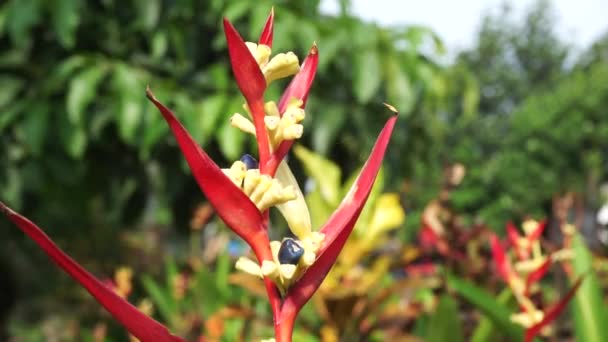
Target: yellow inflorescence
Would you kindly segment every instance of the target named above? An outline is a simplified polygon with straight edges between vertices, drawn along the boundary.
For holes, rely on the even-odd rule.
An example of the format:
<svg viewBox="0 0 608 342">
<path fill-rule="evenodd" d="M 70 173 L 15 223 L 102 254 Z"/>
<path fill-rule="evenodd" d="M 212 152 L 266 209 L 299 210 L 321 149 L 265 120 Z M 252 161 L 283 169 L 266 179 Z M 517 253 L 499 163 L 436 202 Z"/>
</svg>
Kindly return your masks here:
<svg viewBox="0 0 608 342">
<path fill-rule="evenodd" d="M 283 293 L 297 280 L 303 275 L 307 268 L 311 266 L 316 259 L 316 254 L 320 248 L 324 238 L 324 234 L 316 232 L 312 232 L 309 236 L 302 240 L 295 240 L 305 251 L 297 264 L 281 264 L 278 257 L 281 246 L 281 241 L 271 241 L 270 244 L 273 256 L 273 260 L 264 260 L 261 266 L 254 261 L 246 257 L 240 257 L 236 263 L 236 268 L 242 271 L 262 278 L 267 277 L 271 279 Z"/>
<path fill-rule="evenodd" d="M 272 150 L 276 149 L 280 143 L 286 140 L 294 140 L 300 138 L 303 133 L 303 127 L 301 123 L 305 117 L 305 111 L 301 107 L 303 101 L 294 99 L 288 103 L 287 107 L 282 116 L 279 113 L 276 103 L 272 101 L 268 102 L 263 106 L 266 114 L 264 118 L 264 123 L 268 133 L 269 141 Z M 230 119 L 231 126 L 238 128 L 244 132 L 254 135 L 256 134 L 254 124 L 248 118 L 236 112 Z M 245 110 L 249 112 L 248 106 L 244 106 Z"/>
<path fill-rule="evenodd" d="M 531 312 L 523 312 L 515 314 L 512 314 L 510 318 L 512 322 L 520 325 L 526 328 L 528 328 L 535 324 L 543 320 L 544 315 L 543 311 L 535 310 Z"/>
<path fill-rule="evenodd" d="M 224 173 L 230 178 L 233 183 L 243 190 L 261 212 L 273 206 L 295 199 L 296 195 L 294 188 L 290 185 L 283 187 L 278 180 L 267 175 L 260 174 L 259 169 L 247 169 L 245 164 L 241 161 L 237 161 L 228 169 L 223 169 Z"/>
<path fill-rule="evenodd" d="M 290 76 L 296 74 L 300 68 L 298 57 L 292 52 L 280 53 L 271 58 L 270 59 L 271 51 L 271 47 L 264 45 L 259 45 L 252 42 L 246 42 L 246 45 L 258 64 L 265 78 L 267 84 L 270 84 L 272 81 Z"/>
</svg>

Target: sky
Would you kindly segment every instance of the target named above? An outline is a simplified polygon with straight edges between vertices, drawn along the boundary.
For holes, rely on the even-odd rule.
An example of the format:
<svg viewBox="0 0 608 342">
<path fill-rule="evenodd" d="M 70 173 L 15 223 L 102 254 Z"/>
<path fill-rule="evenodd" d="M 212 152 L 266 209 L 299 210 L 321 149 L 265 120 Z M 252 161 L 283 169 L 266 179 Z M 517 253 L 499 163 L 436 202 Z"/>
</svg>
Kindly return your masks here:
<svg viewBox="0 0 608 342">
<path fill-rule="evenodd" d="M 388 25 L 397 24 L 421 24 L 431 27 L 441 37 L 451 53 L 474 46 L 476 33 L 480 29 L 482 15 L 489 11 L 496 11 L 505 0 L 464 0 L 458 1 L 440 0 L 352 0 L 352 9 L 354 14 L 365 19 Z M 569 43 L 578 49 L 584 49 L 608 30 L 608 0 L 552 0 L 555 10 L 559 25 L 557 32 Z M 522 13 L 536 1 L 532 0 L 509 0 L 516 13 Z M 322 11 L 329 13 L 338 13 L 338 0 L 322 0 Z"/>
</svg>

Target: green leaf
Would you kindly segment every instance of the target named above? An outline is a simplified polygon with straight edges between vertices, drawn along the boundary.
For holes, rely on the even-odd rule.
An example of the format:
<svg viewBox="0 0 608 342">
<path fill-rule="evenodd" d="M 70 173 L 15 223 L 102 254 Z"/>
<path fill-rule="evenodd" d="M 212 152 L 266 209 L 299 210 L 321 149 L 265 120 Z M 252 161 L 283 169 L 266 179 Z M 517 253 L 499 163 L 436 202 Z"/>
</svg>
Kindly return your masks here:
<svg viewBox="0 0 608 342">
<path fill-rule="evenodd" d="M 465 340 L 463 334 L 461 322 L 459 318 L 460 314 L 458 309 L 458 305 L 456 301 L 448 295 L 445 295 L 441 297 L 435 312 L 431 318 L 428 329 L 428 333 L 426 341 L 431 342 L 439 342 L 448 341 L 457 342 Z"/>
<path fill-rule="evenodd" d="M 595 273 L 592 268 L 593 258 L 581 235 L 578 234 L 574 236 L 572 245 L 573 255 L 572 265 L 575 273 L 575 279 L 582 275 L 586 275 L 570 306 L 574 317 L 574 329 L 577 341 L 594 342 L 608 341 L 608 329 L 605 325 L 608 321 L 608 316 L 602 293 L 602 288 Z"/>
<path fill-rule="evenodd" d="M 160 13 L 161 8 L 161 4 L 159 0 L 149 0 L 145 1 L 135 1 L 134 3 L 137 8 L 138 17 L 138 21 L 143 28 L 147 30 L 151 30 L 157 25 Z"/>
<path fill-rule="evenodd" d="M 221 152 L 225 155 L 227 159 L 234 160 L 240 158 L 243 150 L 243 143 L 245 135 L 243 132 L 236 128 L 231 126 L 229 120 L 225 119 L 223 123 L 219 129 L 217 136 L 218 141 Z M 234 104 L 232 107 L 235 108 Z"/>
<path fill-rule="evenodd" d="M 99 83 L 105 75 L 107 71 L 106 67 L 102 65 L 95 65 L 81 72 L 71 80 L 69 87 L 67 98 L 67 108 L 69 121 L 73 124 L 81 124 L 83 121 L 85 109 L 95 97 Z"/>
<path fill-rule="evenodd" d="M 183 123 L 195 140 L 202 145 L 204 145 L 217 135 L 218 127 L 226 123 L 220 119 L 226 119 L 226 115 L 225 111 L 226 105 L 226 100 L 225 96 L 221 94 L 217 94 L 204 98 L 203 100 L 193 104 L 189 113 L 183 117 Z"/>
<path fill-rule="evenodd" d="M 9 76 L 1 75 L 0 78 L 0 89 L 3 89 L 0 92 L 0 108 L 1 108 L 9 104 L 17 95 L 23 88 L 25 82 L 19 78 Z"/>
<path fill-rule="evenodd" d="M 150 297 L 161 316 L 166 320 L 175 319 L 179 314 L 176 309 L 175 302 L 171 294 L 171 291 L 162 287 L 158 285 L 154 279 L 149 276 L 145 275 L 142 278 L 142 283 L 146 292 Z"/>
<path fill-rule="evenodd" d="M 87 143 L 87 138 L 84 128 L 79 127 L 66 128 L 65 134 L 63 138 L 64 146 L 66 150 L 70 156 L 77 159 L 81 158 L 85 151 Z"/>
<path fill-rule="evenodd" d="M 232 1 L 226 8 L 223 14 L 227 18 L 232 22 L 236 22 L 249 12 L 250 8 L 251 8 L 252 2 L 248 1 Z"/>
<path fill-rule="evenodd" d="M 514 341 L 522 341 L 524 332 L 522 328 L 513 324 L 510 320 L 511 311 L 503 305 L 494 297 L 483 289 L 477 287 L 473 284 L 454 275 L 447 274 L 447 285 L 467 301 L 483 313 L 487 317 L 492 320 L 495 325 L 507 336 Z"/>
<path fill-rule="evenodd" d="M 73 47 L 75 43 L 75 31 L 78 25 L 80 17 L 79 17 L 78 13 L 80 1 L 74 0 L 52 0 L 49 4 L 49 8 L 51 13 L 53 26 L 61 44 L 67 48 Z"/>
<path fill-rule="evenodd" d="M 118 64 L 114 70 L 113 77 L 113 82 L 118 99 L 118 109 L 115 113 L 118 125 L 120 135 L 127 143 L 135 143 L 137 130 L 141 125 L 144 99 L 142 92 L 143 86 L 137 78 L 136 71 L 131 69 L 125 64 Z"/>
<path fill-rule="evenodd" d="M 311 129 L 312 133 L 313 149 L 319 153 L 328 153 L 334 144 L 339 132 L 344 126 L 344 122 L 347 120 L 348 116 L 343 105 L 327 103 L 323 105 L 323 115 L 315 116 L 313 120 Z M 305 127 L 309 127 L 306 122 L 304 122 Z"/>
<path fill-rule="evenodd" d="M 87 62 L 87 58 L 82 55 L 73 55 L 63 60 L 62 60 L 60 64 L 54 67 L 47 80 L 44 84 L 45 92 L 49 92 L 51 93 L 57 91 L 64 92 L 68 78 L 72 76 L 75 71 L 83 67 Z"/>
<path fill-rule="evenodd" d="M 499 335 L 496 327 L 492 320 L 486 316 L 483 316 L 479 322 L 479 323 L 473 332 L 471 339 L 471 342 L 490 342 L 499 340 Z M 512 297 L 511 291 L 507 287 L 497 296 L 497 300 L 501 305 L 506 305 Z"/>
<path fill-rule="evenodd" d="M 415 98 L 409 78 L 403 69 L 400 67 L 396 57 L 387 58 L 385 73 L 386 71 L 387 85 L 387 90 L 388 102 L 396 107 L 401 113 L 408 113 L 413 106 Z"/>
<path fill-rule="evenodd" d="M 28 109 L 28 114 L 25 118 L 22 126 L 26 145 L 28 146 L 31 153 L 35 156 L 40 156 L 42 152 L 42 148 L 48 132 L 49 110 L 48 106 L 44 103 L 36 103 Z"/>
<path fill-rule="evenodd" d="M 15 45 L 19 47 L 23 47 L 29 43 L 29 33 L 33 26 L 37 24 L 40 19 L 41 9 L 39 0 L 13 0 L 9 5 L 7 17 L 7 29 Z"/>
<path fill-rule="evenodd" d="M 379 54 L 373 47 L 369 47 L 355 55 L 353 70 L 354 74 L 353 87 L 357 100 L 361 103 L 368 103 L 378 91 L 381 83 L 381 63 Z"/>
<path fill-rule="evenodd" d="M 301 162 L 307 175 L 315 182 L 315 188 L 319 189 L 324 201 L 334 207 L 339 205 L 341 198 L 341 170 L 335 163 L 299 145 L 295 145 L 293 149 L 295 155 Z"/>
<path fill-rule="evenodd" d="M 88 141 L 86 132 L 83 126 L 74 124 L 70 122 L 67 114 L 63 112 L 60 117 L 59 130 L 59 136 L 66 152 L 70 156 L 77 159 L 81 158 L 85 151 Z"/>
</svg>

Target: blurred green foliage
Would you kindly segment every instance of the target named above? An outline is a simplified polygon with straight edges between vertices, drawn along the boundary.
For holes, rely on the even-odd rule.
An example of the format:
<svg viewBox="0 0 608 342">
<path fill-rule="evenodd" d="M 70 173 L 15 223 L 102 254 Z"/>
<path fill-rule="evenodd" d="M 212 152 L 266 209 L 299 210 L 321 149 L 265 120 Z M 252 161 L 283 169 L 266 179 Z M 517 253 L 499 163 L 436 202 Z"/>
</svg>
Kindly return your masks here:
<svg viewBox="0 0 608 342">
<path fill-rule="evenodd" d="M 276 12 L 274 51 L 293 50 L 301 59 L 315 40 L 320 52 L 319 70 L 308 105 L 303 144 L 337 163 L 347 174 L 360 167 L 385 119 L 382 101 L 395 105 L 402 113 L 384 166 L 384 188 L 400 192 L 408 214 L 407 227 L 398 233 L 406 240 L 413 240 L 424 204 L 437 197 L 443 165 L 457 161 L 467 165 L 467 176 L 451 198 L 453 206 L 467 221 L 482 220 L 494 229 L 502 229 L 506 220 L 527 216 L 551 216 L 551 198 L 565 191 L 580 193 L 591 210 L 597 205 L 597 188 L 608 179 L 608 35 L 578 55 L 556 32 L 557 22 L 547 1 L 539 1 L 522 19 L 506 8 L 483 19 L 476 45 L 446 63 L 443 41 L 429 28 L 411 25 L 387 27 L 352 16 L 349 0 L 340 0 L 341 12 L 336 15 L 321 14 L 318 1 L 238 1 L 153 0 L 146 1 L 10 0 L 0 3 L 0 198 L 37 222 L 84 265 L 101 274 L 110 274 L 117 264 L 131 263 L 152 275 L 138 289 L 163 303 L 168 284 L 157 283 L 158 270 L 168 257 L 180 259 L 191 214 L 203 199 L 161 117 L 144 98 L 145 87 L 150 84 L 156 95 L 172 108 L 190 132 L 221 166 L 225 166 L 245 152 L 252 153 L 253 142 L 229 126 L 229 118 L 243 103 L 232 79 L 220 18 L 227 16 L 247 39 L 256 38 L 272 5 Z M 0 323 L 14 296 L 18 303 L 11 322 L 24 331 L 50 313 L 75 317 L 92 327 L 99 315 L 90 303 L 66 309 L 56 303 L 75 303 L 87 296 L 49 267 L 38 267 L 43 257 L 17 231 L 0 219 L 1 272 L 7 275 L 1 296 Z M 477 307 L 512 336 L 521 335 L 507 320 L 506 308 L 485 292 L 460 279 L 447 280 L 458 294 L 481 301 Z M 453 326 L 458 322 L 439 312 L 418 326 Z M 191 311 L 192 300 L 180 311 L 172 303 L 157 308 L 170 325 L 173 312 Z M 328 166 L 318 181 L 339 182 L 340 172 Z M 276 100 L 284 84 L 279 82 L 270 88 L 266 98 Z M 451 313 L 457 309 L 452 299 L 444 296 L 439 304 Z M 143 246 L 157 248 L 142 259 L 137 252 Z M 304 168 L 296 161 L 295 175 L 304 175 Z M 229 294 L 220 293 L 218 302 L 229 301 Z M 213 305 L 201 313 L 208 316 L 215 312 Z M 239 293 L 238 297 L 249 305 L 251 299 Z M 216 277 L 216 273 L 202 273 L 201 277 Z"/>
</svg>

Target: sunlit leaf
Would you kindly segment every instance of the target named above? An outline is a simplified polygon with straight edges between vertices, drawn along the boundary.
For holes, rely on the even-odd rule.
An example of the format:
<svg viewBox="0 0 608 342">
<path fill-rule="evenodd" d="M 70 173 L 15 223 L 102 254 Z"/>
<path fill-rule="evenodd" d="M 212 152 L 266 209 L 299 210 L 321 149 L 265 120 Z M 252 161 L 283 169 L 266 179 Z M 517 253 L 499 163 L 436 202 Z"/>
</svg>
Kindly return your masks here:
<svg viewBox="0 0 608 342">
<path fill-rule="evenodd" d="M 359 103 L 368 103 L 377 92 L 380 86 L 382 80 L 381 57 L 376 49 L 369 47 L 368 48 L 358 52 L 355 56 L 353 68 L 354 75 L 353 85 L 355 94 Z"/>
<path fill-rule="evenodd" d="M 448 295 L 443 295 L 440 299 L 435 311 L 430 320 L 426 341 L 431 342 L 435 342 L 452 341 L 456 342 L 465 340 L 462 329 L 462 323 L 459 318 L 460 314 L 457 302 Z"/>
<path fill-rule="evenodd" d="M 49 8 L 51 9 L 52 20 L 54 27 L 54 29 L 58 37 L 61 44 L 65 47 L 70 48 L 74 46 L 75 42 L 75 31 L 79 22 L 79 7 L 81 3 L 77 0 L 51 0 Z"/>
<path fill-rule="evenodd" d="M 99 84 L 108 70 L 104 65 L 94 65 L 81 72 L 70 81 L 67 98 L 67 108 L 69 121 L 73 124 L 82 124 L 87 106 L 92 102 L 96 95 Z"/>
<path fill-rule="evenodd" d="M 492 321 L 496 326 L 500 328 L 501 332 L 515 341 L 519 341 L 523 340 L 524 332 L 522 328 L 512 323 L 510 319 L 511 310 L 502 305 L 496 298 L 484 290 L 465 280 L 459 278 L 453 275 L 447 275 L 447 283 L 449 287 L 471 304 Z"/>
<path fill-rule="evenodd" d="M 577 341 L 586 341 L 593 342 L 608 341 L 608 330 L 604 325 L 608 320 L 608 315 L 604 299 L 602 288 L 592 267 L 593 258 L 582 236 L 578 234 L 573 237 L 572 247 L 574 256 L 572 263 L 576 276 L 586 275 L 584 280 L 570 305 L 574 320 L 574 331 Z"/>
</svg>

